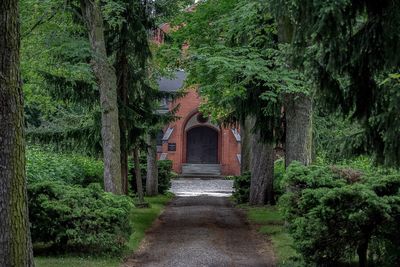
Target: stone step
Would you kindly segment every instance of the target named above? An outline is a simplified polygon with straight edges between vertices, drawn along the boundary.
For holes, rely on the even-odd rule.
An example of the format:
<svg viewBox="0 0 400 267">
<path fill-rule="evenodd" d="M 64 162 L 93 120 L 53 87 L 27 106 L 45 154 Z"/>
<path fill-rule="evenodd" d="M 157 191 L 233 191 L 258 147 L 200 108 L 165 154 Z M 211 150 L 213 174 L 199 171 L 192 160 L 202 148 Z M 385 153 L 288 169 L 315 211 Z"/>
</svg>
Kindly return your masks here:
<svg viewBox="0 0 400 267">
<path fill-rule="evenodd" d="M 220 176 L 221 174 L 221 166 L 218 164 L 183 164 L 182 167 L 182 175 L 187 176 L 194 176 L 198 175 L 205 176 L 209 175 L 214 176 Z"/>
<path fill-rule="evenodd" d="M 183 175 L 184 174 L 177 176 L 177 179 L 193 179 L 210 180 L 216 180 L 225 179 L 225 177 L 224 176 L 216 175 L 199 175 L 191 174 Z"/>
</svg>

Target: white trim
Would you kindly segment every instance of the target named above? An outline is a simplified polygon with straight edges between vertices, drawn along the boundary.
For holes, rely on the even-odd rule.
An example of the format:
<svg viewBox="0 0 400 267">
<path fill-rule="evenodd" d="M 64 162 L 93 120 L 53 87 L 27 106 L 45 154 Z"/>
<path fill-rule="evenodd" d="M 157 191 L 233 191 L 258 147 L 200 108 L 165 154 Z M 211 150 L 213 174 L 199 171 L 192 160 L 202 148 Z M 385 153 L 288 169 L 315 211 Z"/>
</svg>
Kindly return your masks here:
<svg viewBox="0 0 400 267">
<path fill-rule="evenodd" d="M 168 141 L 174 129 L 175 128 L 171 128 L 169 127 L 165 133 L 162 139 L 162 141 Z"/>
<path fill-rule="evenodd" d="M 241 142 L 241 136 L 237 129 L 236 128 L 232 128 L 231 130 L 233 134 L 234 135 L 236 140 L 238 143 Z"/>
<path fill-rule="evenodd" d="M 159 160 L 162 161 L 163 160 L 167 160 L 167 158 L 168 154 L 166 153 L 161 153 Z"/>
</svg>

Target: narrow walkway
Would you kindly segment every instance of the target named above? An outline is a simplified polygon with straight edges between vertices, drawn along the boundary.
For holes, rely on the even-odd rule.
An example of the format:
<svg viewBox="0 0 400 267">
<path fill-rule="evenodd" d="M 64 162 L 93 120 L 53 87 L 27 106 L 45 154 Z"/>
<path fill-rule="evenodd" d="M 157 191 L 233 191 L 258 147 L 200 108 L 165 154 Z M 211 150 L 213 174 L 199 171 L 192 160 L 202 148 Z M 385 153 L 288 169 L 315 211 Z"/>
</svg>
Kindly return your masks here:
<svg viewBox="0 0 400 267">
<path fill-rule="evenodd" d="M 270 245 L 266 242 L 251 229 L 243 215 L 238 209 L 234 208 L 226 194 L 231 191 L 232 185 L 230 181 L 218 180 L 192 180 L 179 180 L 175 182 L 172 189 L 178 196 L 171 202 L 154 226 L 147 234 L 141 248 L 122 266 L 137 267 L 147 266 L 156 267 L 195 267 L 199 266 L 216 267 L 224 267 L 247 266 L 251 267 L 274 266 L 274 257 Z M 194 187 L 193 183 L 205 187 L 207 183 L 217 185 L 214 190 L 210 189 L 202 192 Z M 216 194 L 225 195 L 222 197 L 212 196 Z M 187 197 L 179 195 L 192 195 Z"/>
</svg>

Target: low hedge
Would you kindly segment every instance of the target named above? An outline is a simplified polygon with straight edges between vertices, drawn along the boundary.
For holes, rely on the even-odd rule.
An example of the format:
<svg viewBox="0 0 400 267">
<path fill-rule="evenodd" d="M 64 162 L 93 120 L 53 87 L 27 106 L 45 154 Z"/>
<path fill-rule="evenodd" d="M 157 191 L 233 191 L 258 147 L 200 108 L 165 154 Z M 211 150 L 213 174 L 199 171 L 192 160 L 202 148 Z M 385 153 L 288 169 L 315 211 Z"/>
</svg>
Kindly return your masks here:
<svg viewBox="0 0 400 267">
<path fill-rule="evenodd" d="M 65 154 L 48 151 L 35 147 L 29 147 L 27 150 L 27 160 L 26 165 L 28 182 L 51 181 L 55 181 L 60 180 L 70 184 L 75 184 L 83 186 L 86 186 L 94 182 L 102 184 L 103 182 L 103 163 L 102 161 L 76 154 Z"/>
<path fill-rule="evenodd" d="M 234 176 L 234 180 L 233 187 L 234 189 L 233 196 L 237 204 L 247 203 L 249 200 L 250 192 L 251 174 L 250 172 L 246 172 L 239 176 Z"/>
<path fill-rule="evenodd" d="M 366 264 L 374 264 L 378 266 L 400 266 L 400 241 L 399 237 L 400 221 L 400 174 L 386 174 L 370 172 L 366 173 L 345 167 L 315 166 L 306 167 L 295 161 L 288 169 L 283 181 L 288 190 L 281 198 L 279 204 L 283 211 L 296 246 L 308 264 L 315 264 L 319 266 L 341 266 L 345 264 L 350 264 L 358 257 L 360 266 L 366 266 Z"/>
<path fill-rule="evenodd" d="M 92 184 L 85 188 L 74 185 L 69 185 L 61 181 L 42 181 L 28 184 L 29 207 L 29 211 L 31 226 L 31 231 L 33 242 L 43 242 L 52 246 L 51 252 L 74 252 L 96 254 L 117 254 L 121 252 L 125 246 L 132 232 L 132 227 L 130 224 L 129 216 L 132 206 L 132 201 L 129 197 L 114 195 L 110 193 L 105 193 L 99 184 Z"/>
</svg>

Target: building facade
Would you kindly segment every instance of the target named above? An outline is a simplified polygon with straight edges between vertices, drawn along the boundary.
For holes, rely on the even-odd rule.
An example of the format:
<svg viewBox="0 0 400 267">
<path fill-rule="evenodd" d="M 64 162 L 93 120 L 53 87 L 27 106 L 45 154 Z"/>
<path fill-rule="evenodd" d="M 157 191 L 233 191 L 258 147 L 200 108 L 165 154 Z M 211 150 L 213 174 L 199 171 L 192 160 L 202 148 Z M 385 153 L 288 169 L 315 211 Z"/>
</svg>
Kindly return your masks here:
<svg viewBox="0 0 400 267">
<path fill-rule="evenodd" d="M 177 71 L 175 77 L 171 79 L 163 78 L 159 80 L 160 91 L 173 92 L 184 89 L 185 95 L 173 101 L 164 101 L 160 109 L 171 110 L 178 106 L 178 110 L 176 115 L 179 119 L 167 125 L 159 135 L 158 140 L 158 155 L 160 160 L 168 159 L 172 161 L 174 171 L 180 174 L 197 173 L 207 172 L 210 168 L 220 175 L 239 175 L 240 171 L 240 135 L 237 129 L 223 127 L 212 122 L 210 119 L 199 112 L 199 107 L 202 101 L 196 88 L 190 88 L 182 89 L 186 74 L 182 71 Z"/>
</svg>

